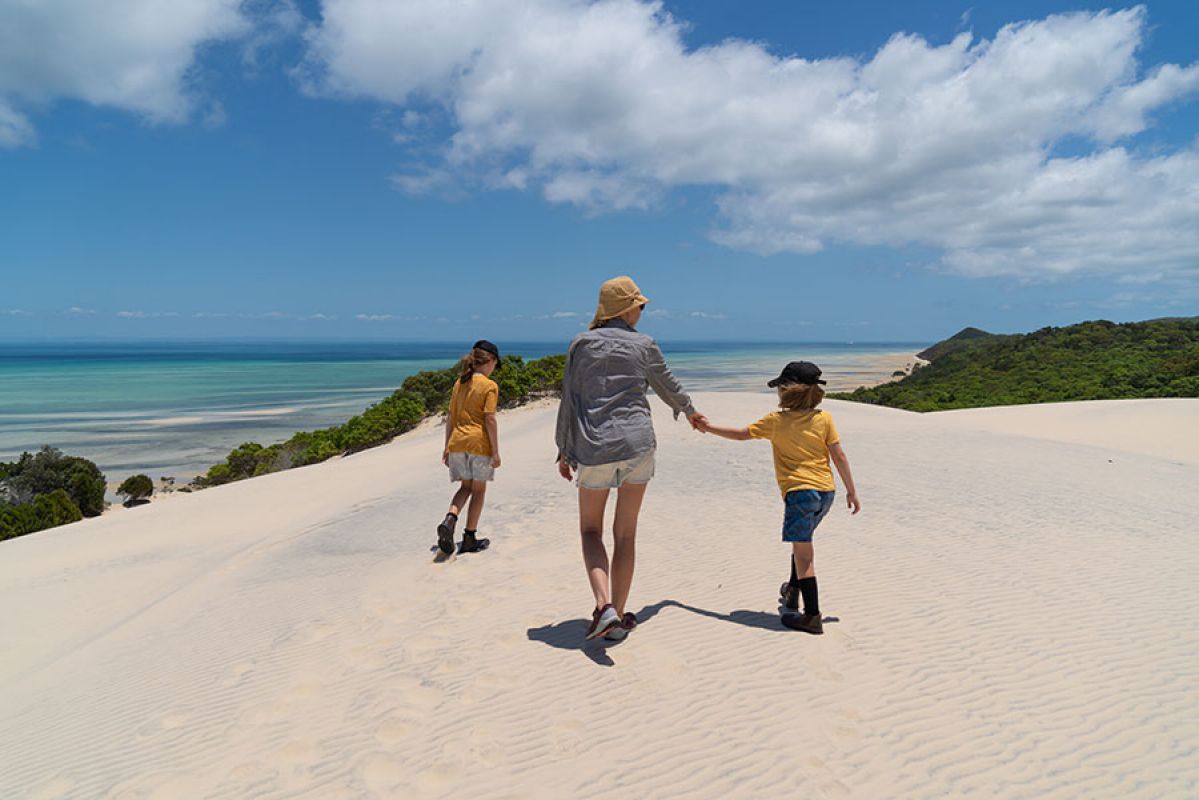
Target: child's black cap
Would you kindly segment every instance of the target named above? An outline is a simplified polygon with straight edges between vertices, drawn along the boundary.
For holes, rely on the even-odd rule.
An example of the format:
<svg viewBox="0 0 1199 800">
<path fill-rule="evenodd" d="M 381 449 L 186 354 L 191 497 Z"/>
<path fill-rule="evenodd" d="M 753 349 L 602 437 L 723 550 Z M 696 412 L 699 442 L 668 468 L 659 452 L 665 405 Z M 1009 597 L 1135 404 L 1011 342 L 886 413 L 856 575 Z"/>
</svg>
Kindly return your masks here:
<svg viewBox="0 0 1199 800">
<path fill-rule="evenodd" d="M 769 387 L 775 387 L 786 384 L 826 384 L 826 381 L 820 379 L 822 372 L 815 364 L 805 361 L 795 361 L 787 364 L 778 377 L 768 382 Z"/>
<path fill-rule="evenodd" d="M 473 345 L 474 349 L 482 350 L 491 354 L 495 357 L 497 364 L 497 369 L 501 364 L 500 353 L 497 346 L 488 340 L 479 340 Z"/>
</svg>

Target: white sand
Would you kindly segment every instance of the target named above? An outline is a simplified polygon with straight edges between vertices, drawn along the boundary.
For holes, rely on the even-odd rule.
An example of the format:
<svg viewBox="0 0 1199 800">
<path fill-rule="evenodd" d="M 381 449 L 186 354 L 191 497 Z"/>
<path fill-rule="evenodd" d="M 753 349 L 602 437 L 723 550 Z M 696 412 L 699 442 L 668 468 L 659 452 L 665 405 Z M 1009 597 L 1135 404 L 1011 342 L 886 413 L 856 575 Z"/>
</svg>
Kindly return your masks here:
<svg viewBox="0 0 1199 800">
<path fill-rule="evenodd" d="M 578 551 L 573 490 L 553 472 L 552 407 L 503 414 L 504 463 L 483 522 L 493 550 L 435 565 L 428 547 L 449 492 L 435 429 L 353 457 L 191 495 L 0 544 L 0 798 L 821 797 L 1183 798 L 1199 796 L 1199 536 L 1199 400 L 1071 404 L 924 415 L 830 402 L 859 480 L 865 511 L 853 519 L 839 504 L 816 536 L 823 611 L 839 617 L 819 639 L 780 628 L 774 597 L 787 565 L 767 445 L 703 438 L 661 414 L 659 466 L 643 515 L 633 601 L 644 623 L 622 646 L 580 648 L 590 598 Z M 769 395 L 699 395 L 697 405 L 717 421 L 743 424 L 767 409 Z"/>
</svg>

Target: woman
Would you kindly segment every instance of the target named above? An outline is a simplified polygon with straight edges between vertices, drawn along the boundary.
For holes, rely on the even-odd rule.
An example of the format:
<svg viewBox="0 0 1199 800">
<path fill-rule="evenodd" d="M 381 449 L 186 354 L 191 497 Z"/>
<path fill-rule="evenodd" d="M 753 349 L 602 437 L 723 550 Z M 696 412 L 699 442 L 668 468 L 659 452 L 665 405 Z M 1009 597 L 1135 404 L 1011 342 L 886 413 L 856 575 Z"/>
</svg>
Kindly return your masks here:
<svg viewBox="0 0 1199 800">
<path fill-rule="evenodd" d="M 598 308 L 589 330 L 574 337 L 567 355 L 556 432 L 560 475 L 569 481 L 576 469 L 583 556 L 596 606 L 585 639 L 622 640 L 638 623 L 634 614 L 625 610 L 634 570 L 637 521 L 648 482 L 654 474 L 655 439 L 646 391 L 648 385 L 678 414 L 684 413 L 694 428 L 706 422 L 666 366 L 660 349 L 652 338 L 634 330 L 648 301 L 631 278 L 624 276 L 609 280 L 601 287 Z M 618 490 L 613 528 L 614 546 L 611 569 L 602 536 L 605 507 L 611 490 Z"/>
</svg>

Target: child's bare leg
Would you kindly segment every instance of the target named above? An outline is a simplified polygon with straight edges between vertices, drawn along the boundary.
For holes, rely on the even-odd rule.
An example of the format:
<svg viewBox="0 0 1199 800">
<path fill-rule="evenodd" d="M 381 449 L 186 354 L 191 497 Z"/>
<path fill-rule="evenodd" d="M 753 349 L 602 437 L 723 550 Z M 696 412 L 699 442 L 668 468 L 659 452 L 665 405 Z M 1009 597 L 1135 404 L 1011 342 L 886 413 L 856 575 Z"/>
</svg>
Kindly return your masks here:
<svg viewBox="0 0 1199 800">
<path fill-rule="evenodd" d="M 457 517 L 460 513 L 460 511 L 467 501 L 471 496 L 471 481 L 464 480 L 454 495 L 449 506 L 448 513 Z"/>
<path fill-rule="evenodd" d="M 484 505 L 487 486 L 486 481 L 476 481 L 463 482 L 470 499 L 465 528 L 466 531 L 476 531 L 477 527 Z"/>
<path fill-rule="evenodd" d="M 588 489 L 579 487 L 579 500 L 580 528 L 584 562 L 591 588 L 595 597 L 596 608 L 601 608 L 610 602 L 608 555 L 603 543 L 603 517 L 609 493 L 608 489 Z"/>
<path fill-rule="evenodd" d="M 814 550 L 811 542 L 793 542 L 793 552 L 792 556 L 795 572 L 798 577 L 799 587 L 803 602 L 803 609 L 805 616 L 809 615 L 820 616 L 817 583 L 814 567 Z"/>
<path fill-rule="evenodd" d="M 614 536 L 614 546 L 611 577 L 612 591 L 612 600 L 617 612 L 623 618 L 634 572 L 635 562 L 635 540 L 639 513 L 648 483 L 626 483 L 619 488 L 613 528 Z"/>
<path fill-rule="evenodd" d="M 814 564 L 814 550 L 812 542 L 793 542 L 793 553 L 792 553 L 794 573 L 797 579 L 815 577 Z"/>
</svg>

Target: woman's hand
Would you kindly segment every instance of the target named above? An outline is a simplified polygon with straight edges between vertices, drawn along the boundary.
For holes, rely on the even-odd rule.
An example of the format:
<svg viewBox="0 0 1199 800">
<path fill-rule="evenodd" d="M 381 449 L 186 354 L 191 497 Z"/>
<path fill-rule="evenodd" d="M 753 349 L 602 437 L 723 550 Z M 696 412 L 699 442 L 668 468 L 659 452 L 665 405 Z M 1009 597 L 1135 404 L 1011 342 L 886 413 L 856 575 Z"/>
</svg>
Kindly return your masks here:
<svg viewBox="0 0 1199 800">
<path fill-rule="evenodd" d="M 852 509 L 852 514 L 857 514 L 862 509 L 856 492 L 849 492 L 847 495 L 847 507 Z"/>
<path fill-rule="evenodd" d="M 500 454 L 496 453 L 492 456 L 491 463 L 492 468 L 499 468 L 501 465 L 501 459 Z"/>
<path fill-rule="evenodd" d="M 443 465 L 448 466 L 448 459 L 449 453 L 448 448 L 443 450 L 442 461 Z"/>
<path fill-rule="evenodd" d="M 708 421 L 707 417 L 702 414 L 696 412 L 687 417 L 688 421 L 693 429 L 705 433 L 707 432 Z"/>
<path fill-rule="evenodd" d="M 559 455 L 558 464 L 558 471 L 561 476 L 568 481 L 572 480 L 573 476 L 571 466 Z"/>
</svg>

